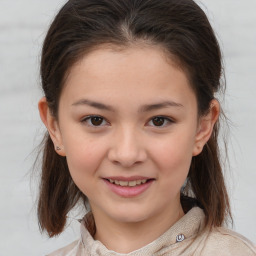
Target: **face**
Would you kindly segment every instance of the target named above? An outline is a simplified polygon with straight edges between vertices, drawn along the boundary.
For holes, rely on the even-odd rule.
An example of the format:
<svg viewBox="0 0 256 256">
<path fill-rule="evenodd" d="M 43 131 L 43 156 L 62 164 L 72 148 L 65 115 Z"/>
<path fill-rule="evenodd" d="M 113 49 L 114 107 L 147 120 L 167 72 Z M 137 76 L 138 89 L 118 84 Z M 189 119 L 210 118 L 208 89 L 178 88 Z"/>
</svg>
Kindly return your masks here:
<svg viewBox="0 0 256 256">
<path fill-rule="evenodd" d="M 192 156 L 199 153 L 203 129 L 198 121 L 196 97 L 184 72 L 169 60 L 166 59 L 161 49 L 150 47 L 139 48 L 134 47 L 119 51 L 113 49 L 101 48 L 93 51 L 72 67 L 60 98 L 58 118 L 55 122 L 56 128 L 52 136 L 54 143 L 61 147 L 59 154 L 66 156 L 71 176 L 78 187 L 88 198 L 94 214 L 107 216 L 113 220 L 125 222 L 135 222 L 142 221 L 175 211 L 180 207 L 180 190 L 188 174 Z"/>
</svg>

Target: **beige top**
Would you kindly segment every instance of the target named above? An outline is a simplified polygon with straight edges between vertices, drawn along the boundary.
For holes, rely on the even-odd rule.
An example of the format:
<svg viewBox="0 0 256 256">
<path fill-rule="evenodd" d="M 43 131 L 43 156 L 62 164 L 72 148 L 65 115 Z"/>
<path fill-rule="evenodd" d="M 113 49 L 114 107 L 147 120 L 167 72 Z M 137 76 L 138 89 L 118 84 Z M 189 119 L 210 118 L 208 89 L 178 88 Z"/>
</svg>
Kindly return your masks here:
<svg viewBox="0 0 256 256">
<path fill-rule="evenodd" d="M 256 256 L 256 248 L 252 243 L 242 236 L 224 227 L 215 228 L 211 231 L 205 230 L 197 236 L 198 232 L 202 230 L 205 217 L 203 211 L 198 207 L 194 207 L 167 231 L 153 242 L 135 251 L 125 254 L 117 253 L 106 248 L 100 241 L 94 240 L 85 227 L 84 222 L 81 225 L 81 238 L 69 245 L 49 255 L 50 256 L 120 256 L 179 256 L 228 256 Z"/>
</svg>

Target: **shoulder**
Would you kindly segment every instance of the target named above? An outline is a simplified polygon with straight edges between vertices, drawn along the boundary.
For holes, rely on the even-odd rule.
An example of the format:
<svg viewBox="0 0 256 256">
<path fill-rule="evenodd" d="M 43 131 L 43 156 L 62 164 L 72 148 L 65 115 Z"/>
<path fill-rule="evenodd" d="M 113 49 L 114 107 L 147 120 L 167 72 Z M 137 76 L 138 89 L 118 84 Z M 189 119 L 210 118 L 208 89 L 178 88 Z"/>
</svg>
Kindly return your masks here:
<svg viewBox="0 0 256 256">
<path fill-rule="evenodd" d="M 79 251 L 80 246 L 80 242 L 81 241 L 77 240 L 75 241 L 70 244 L 51 253 L 45 256 L 73 256 L 77 255 L 78 250 Z"/>
<path fill-rule="evenodd" d="M 255 245 L 253 245 L 251 241 L 239 234 L 229 229 L 222 227 L 216 227 L 211 230 L 205 237 L 205 242 L 204 251 L 213 253 L 218 253 L 215 255 L 221 255 L 226 256 L 230 255 L 235 256 L 235 255 L 240 256 L 256 256 L 256 249 Z"/>
</svg>

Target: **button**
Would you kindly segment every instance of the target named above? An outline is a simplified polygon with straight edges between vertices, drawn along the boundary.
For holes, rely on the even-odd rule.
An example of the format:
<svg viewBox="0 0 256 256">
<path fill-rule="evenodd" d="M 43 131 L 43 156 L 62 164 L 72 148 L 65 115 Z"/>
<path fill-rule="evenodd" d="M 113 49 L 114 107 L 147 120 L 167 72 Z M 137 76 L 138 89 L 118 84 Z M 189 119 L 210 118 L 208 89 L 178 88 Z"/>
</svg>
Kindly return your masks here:
<svg viewBox="0 0 256 256">
<path fill-rule="evenodd" d="M 176 240 L 176 242 L 182 242 L 185 238 L 186 237 L 182 234 L 178 234 L 180 235 L 177 235 Z"/>
</svg>

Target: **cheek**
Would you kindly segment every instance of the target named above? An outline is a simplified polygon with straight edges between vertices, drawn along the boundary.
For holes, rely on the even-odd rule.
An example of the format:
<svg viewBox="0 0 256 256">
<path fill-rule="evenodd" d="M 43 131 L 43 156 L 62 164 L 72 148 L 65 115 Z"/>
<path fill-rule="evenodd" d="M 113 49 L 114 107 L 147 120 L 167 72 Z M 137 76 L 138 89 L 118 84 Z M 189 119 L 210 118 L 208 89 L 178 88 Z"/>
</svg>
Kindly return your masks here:
<svg viewBox="0 0 256 256">
<path fill-rule="evenodd" d="M 84 139 L 77 140 L 76 138 L 74 139 L 71 138 L 70 140 L 66 142 L 65 147 L 66 156 L 69 170 L 73 179 L 76 184 L 76 181 L 82 180 L 89 176 L 93 177 L 97 170 L 103 159 L 105 154 L 105 150 L 102 143 L 98 143 L 96 140 Z"/>
<path fill-rule="evenodd" d="M 183 136 L 174 136 L 166 139 L 158 143 L 154 143 L 154 147 L 151 152 L 152 158 L 157 166 L 159 170 L 168 176 L 178 177 L 186 177 L 189 170 L 190 165 L 192 157 L 193 144 L 191 139 L 187 137 L 185 138 L 183 133 Z"/>
<path fill-rule="evenodd" d="M 168 158 L 170 161 L 170 157 L 174 158 L 175 159 L 185 158 L 189 156 L 192 156 L 193 146 L 193 138 L 188 136 L 184 136 L 184 134 L 181 134 L 181 136 L 179 136 L 175 134 L 175 135 L 164 138 L 158 141 L 154 142 L 154 146 L 153 149 L 158 156 L 163 158 L 168 161 Z"/>
<path fill-rule="evenodd" d="M 192 157 L 188 152 L 185 152 L 186 148 L 179 143 L 179 146 L 166 145 L 158 148 L 160 149 L 155 152 L 155 163 L 157 167 L 158 171 L 158 177 L 160 182 L 160 186 L 163 194 L 167 197 L 171 199 L 175 197 L 180 195 L 180 191 L 188 175 Z"/>
</svg>

